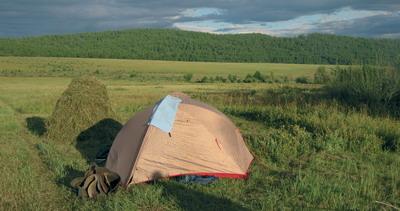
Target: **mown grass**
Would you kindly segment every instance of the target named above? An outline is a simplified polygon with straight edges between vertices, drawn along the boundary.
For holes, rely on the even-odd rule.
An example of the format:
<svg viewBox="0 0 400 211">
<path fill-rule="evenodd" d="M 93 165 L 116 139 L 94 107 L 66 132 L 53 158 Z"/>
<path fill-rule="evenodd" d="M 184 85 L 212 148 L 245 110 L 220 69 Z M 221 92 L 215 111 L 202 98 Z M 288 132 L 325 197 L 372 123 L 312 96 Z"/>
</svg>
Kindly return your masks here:
<svg viewBox="0 0 400 211">
<path fill-rule="evenodd" d="M 249 63 L 229 63 L 207 62 L 186 62 L 164 61 L 135 60 L 121 59 L 98 59 L 76 58 L 59 58 L 37 57 L 0 57 L 0 76 L 19 76 L 52 77 L 56 76 L 60 77 L 72 77 L 84 74 L 91 74 L 100 77 L 110 79 L 118 79 L 136 81 L 185 81 L 185 76 L 189 73 L 193 74 L 193 81 L 199 80 L 204 76 L 212 77 L 219 76 L 227 77 L 230 74 L 237 76 L 244 79 L 247 74 L 253 74 L 257 71 L 266 75 L 274 74 L 276 76 L 287 76 L 292 79 L 301 76 L 305 76 L 311 78 L 313 74 L 319 66 L 318 65 L 298 64 Z"/>
<path fill-rule="evenodd" d="M 123 80 L 102 80 L 107 86 L 114 111 L 117 113 L 116 121 L 123 123 L 136 112 L 152 104 L 164 95 L 172 91 L 183 91 L 194 97 L 217 107 L 232 118 L 242 132 L 251 151 L 255 156 L 255 160 L 250 170 L 250 177 L 246 180 L 236 180 L 222 179 L 209 186 L 179 184 L 173 181 L 162 181 L 152 184 L 142 184 L 133 186 L 127 190 L 122 189 L 108 197 L 85 201 L 78 198 L 69 186 L 70 180 L 85 171 L 90 161 L 77 145 L 54 142 L 29 132 L 25 127 L 24 119 L 36 116 L 46 118 L 50 115 L 57 99 L 70 82 L 69 78 L 30 78 L 2 77 L 0 81 L 0 144 L 1 168 L 7 174 L 0 184 L 1 205 L 0 209 L 63 210 L 177 210 L 204 209 L 224 210 L 315 209 L 379 209 L 390 208 L 375 201 L 382 202 L 400 207 L 400 130 L 400 123 L 396 116 L 384 115 L 371 115 L 368 108 L 358 109 L 323 96 L 318 85 L 282 84 L 204 84 L 182 83 L 175 84 L 154 82 L 140 83 Z"/>
<path fill-rule="evenodd" d="M 24 210 L 53 209 L 63 208 L 62 201 L 65 196 L 56 188 L 56 184 L 48 182 L 43 175 L 47 175 L 48 169 L 43 166 L 42 162 L 33 146 L 36 139 L 26 135 L 24 126 L 13 109 L 4 101 L 0 101 L 0 155 L 2 178 L 0 181 L 0 210 Z"/>
</svg>

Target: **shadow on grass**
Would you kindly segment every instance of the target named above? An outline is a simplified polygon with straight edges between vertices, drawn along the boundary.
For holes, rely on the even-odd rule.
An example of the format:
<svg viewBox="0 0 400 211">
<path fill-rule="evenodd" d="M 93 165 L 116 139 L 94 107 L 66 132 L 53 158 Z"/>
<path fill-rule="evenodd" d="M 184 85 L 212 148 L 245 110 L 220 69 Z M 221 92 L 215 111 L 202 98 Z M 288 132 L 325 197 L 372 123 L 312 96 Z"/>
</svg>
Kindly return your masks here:
<svg viewBox="0 0 400 211">
<path fill-rule="evenodd" d="M 400 95 L 394 98 L 391 103 L 387 104 L 380 102 L 372 102 L 362 98 L 347 95 L 334 91 L 325 86 L 320 87 L 311 85 L 303 87 L 284 86 L 272 89 L 270 88 L 257 90 L 253 89 L 206 92 L 187 92 L 192 96 L 197 99 L 215 104 L 230 105 L 270 105 L 281 106 L 290 104 L 302 106 L 303 105 L 317 105 L 323 103 L 335 103 L 347 107 L 352 107 L 362 109 L 367 108 L 373 114 L 379 114 L 396 115 L 400 117 L 400 112 L 397 112 L 400 105 Z"/>
<path fill-rule="evenodd" d="M 119 122 L 111 118 L 107 118 L 100 121 L 95 124 L 87 129 L 81 132 L 78 136 L 76 142 L 76 147 L 81 154 L 87 159 L 88 163 L 95 162 L 96 155 L 99 151 L 110 148 L 113 141 L 116 136 L 121 129 L 123 125 Z"/>
<path fill-rule="evenodd" d="M 25 119 L 27 128 L 31 133 L 35 135 L 40 136 L 44 135 L 47 131 L 45 120 L 44 118 L 36 116 L 32 116 L 34 117 L 29 117 Z"/>
<path fill-rule="evenodd" d="M 70 184 L 72 180 L 78 177 L 83 177 L 85 173 L 85 172 L 78 170 L 77 170 L 71 166 L 67 166 L 66 168 L 65 166 L 65 172 L 66 172 L 64 177 L 60 178 L 57 180 L 57 184 L 61 185 L 71 189 L 71 190 L 75 190 Z"/>
<path fill-rule="evenodd" d="M 368 100 L 340 94 L 334 92 L 325 87 L 318 88 L 306 87 L 288 87 L 290 86 L 273 89 L 257 90 L 251 89 L 247 90 L 214 92 L 208 93 L 196 92 L 190 93 L 194 98 L 217 105 L 230 106 L 250 106 L 248 105 L 261 106 L 269 105 L 272 106 L 280 106 L 295 105 L 300 107 L 324 104 L 337 106 L 344 111 L 346 110 L 367 112 L 369 115 L 377 117 L 389 117 L 397 119 L 400 119 L 400 95 L 398 98 L 394 98 L 391 103 L 375 102 L 368 101 Z"/>
<path fill-rule="evenodd" d="M 250 210 L 227 198 L 219 197 L 213 195 L 188 188 L 187 185 L 178 183 L 174 181 L 159 180 L 154 183 L 163 187 L 163 191 L 162 196 L 166 198 L 175 200 L 182 210 L 219 210 L 217 211 L 226 210 Z M 154 178 L 161 178 L 155 175 Z M 158 175 L 160 174 L 154 173 Z"/>
</svg>

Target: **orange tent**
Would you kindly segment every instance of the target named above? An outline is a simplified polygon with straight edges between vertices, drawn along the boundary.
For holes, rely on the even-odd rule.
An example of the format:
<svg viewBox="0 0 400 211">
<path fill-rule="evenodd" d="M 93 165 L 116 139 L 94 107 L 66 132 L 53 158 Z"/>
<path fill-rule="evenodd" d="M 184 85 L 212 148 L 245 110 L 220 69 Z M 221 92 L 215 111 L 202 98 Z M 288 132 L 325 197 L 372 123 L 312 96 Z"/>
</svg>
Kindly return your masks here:
<svg viewBox="0 0 400 211">
<path fill-rule="evenodd" d="M 248 169 L 253 159 L 252 155 L 247 148 L 239 131 L 231 121 L 222 113 L 210 106 L 195 100 L 181 93 L 176 93 L 167 96 L 154 106 L 138 113 L 125 124 L 115 139 L 108 156 L 106 164 L 107 168 L 119 174 L 121 178 L 121 183 L 125 186 L 152 180 L 161 177 L 169 177 L 185 175 L 204 175 L 232 178 L 246 178 Z"/>
</svg>

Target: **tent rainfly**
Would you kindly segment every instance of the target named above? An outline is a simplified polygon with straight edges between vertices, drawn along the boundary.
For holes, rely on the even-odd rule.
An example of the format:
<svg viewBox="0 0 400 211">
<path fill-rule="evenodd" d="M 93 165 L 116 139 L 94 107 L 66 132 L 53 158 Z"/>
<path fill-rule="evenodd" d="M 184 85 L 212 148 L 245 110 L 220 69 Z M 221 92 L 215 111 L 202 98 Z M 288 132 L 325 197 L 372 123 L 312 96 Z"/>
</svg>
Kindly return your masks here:
<svg viewBox="0 0 400 211">
<path fill-rule="evenodd" d="M 110 150 L 105 167 L 119 174 L 121 178 L 121 185 L 126 186 L 133 184 L 149 181 L 160 178 L 187 175 L 213 176 L 223 178 L 246 178 L 248 169 L 253 159 L 238 129 L 225 115 L 214 108 L 201 102 L 194 100 L 181 92 L 168 95 L 155 105 L 138 113 L 126 123 L 116 137 Z"/>
</svg>

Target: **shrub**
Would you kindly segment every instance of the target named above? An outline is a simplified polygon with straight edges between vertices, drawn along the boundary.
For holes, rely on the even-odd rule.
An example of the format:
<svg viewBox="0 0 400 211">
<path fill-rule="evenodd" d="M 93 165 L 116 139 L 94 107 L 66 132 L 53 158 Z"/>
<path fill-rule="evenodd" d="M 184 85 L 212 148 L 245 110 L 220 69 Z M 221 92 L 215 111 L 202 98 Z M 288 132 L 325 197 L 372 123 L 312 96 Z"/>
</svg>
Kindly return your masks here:
<svg viewBox="0 0 400 211">
<path fill-rule="evenodd" d="M 265 82 L 265 76 L 260 73 L 259 71 L 256 71 L 253 76 L 254 79 L 260 82 Z"/>
<path fill-rule="evenodd" d="M 193 74 L 192 73 L 188 73 L 184 75 L 183 76 L 184 80 L 188 82 L 190 82 L 192 80 L 193 76 Z"/>
<path fill-rule="evenodd" d="M 290 81 L 288 76 L 283 76 L 283 79 L 282 79 L 284 83 L 289 83 L 289 81 Z"/>
<path fill-rule="evenodd" d="M 232 83 L 237 82 L 237 77 L 238 76 L 229 74 L 228 77 L 228 81 Z"/>
<path fill-rule="evenodd" d="M 129 75 L 130 78 L 133 78 L 137 76 L 137 73 L 135 72 L 131 72 Z"/>
<path fill-rule="evenodd" d="M 253 76 L 249 74 L 247 74 L 245 78 L 243 80 L 244 83 L 250 83 L 255 82 L 255 80 Z"/>
<path fill-rule="evenodd" d="M 330 80 L 330 74 L 327 72 L 325 67 L 323 66 L 319 66 L 317 70 L 314 75 L 314 83 L 323 84 L 325 84 L 329 82 Z"/>
<path fill-rule="evenodd" d="M 273 82 L 276 83 L 282 83 L 283 81 L 283 79 L 279 77 L 275 77 L 277 78 L 274 78 Z"/>
<path fill-rule="evenodd" d="M 209 78 L 206 76 L 203 77 L 197 82 L 201 83 L 205 83 L 209 82 Z"/>
<path fill-rule="evenodd" d="M 306 84 L 310 83 L 309 82 L 308 78 L 304 76 L 300 76 L 299 78 L 298 76 L 295 80 L 296 83 Z"/>
<path fill-rule="evenodd" d="M 224 84 L 227 80 L 228 79 L 221 77 L 223 76 L 216 76 L 214 80 L 214 81 L 219 82 L 223 82 Z"/>
<path fill-rule="evenodd" d="M 47 123 L 47 137 L 52 140 L 73 143 L 80 133 L 104 119 L 114 116 L 105 85 L 104 85 L 93 77 L 85 77 L 76 78 L 72 80 L 68 87 L 61 96 L 57 102 L 54 110 Z"/>
<path fill-rule="evenodd" d="M 373 66 L 364 66 L 360 67 L 336 67 L 333 73 L 334 77 L 329 87 L 329 90 L 331 94 L 347 99 L 349 98 L 370 103 L 382 102 L 386 104 L 387 103 L 400 94 L 400 71 L 393 68 L 385 68 Z"/>
</svg>

